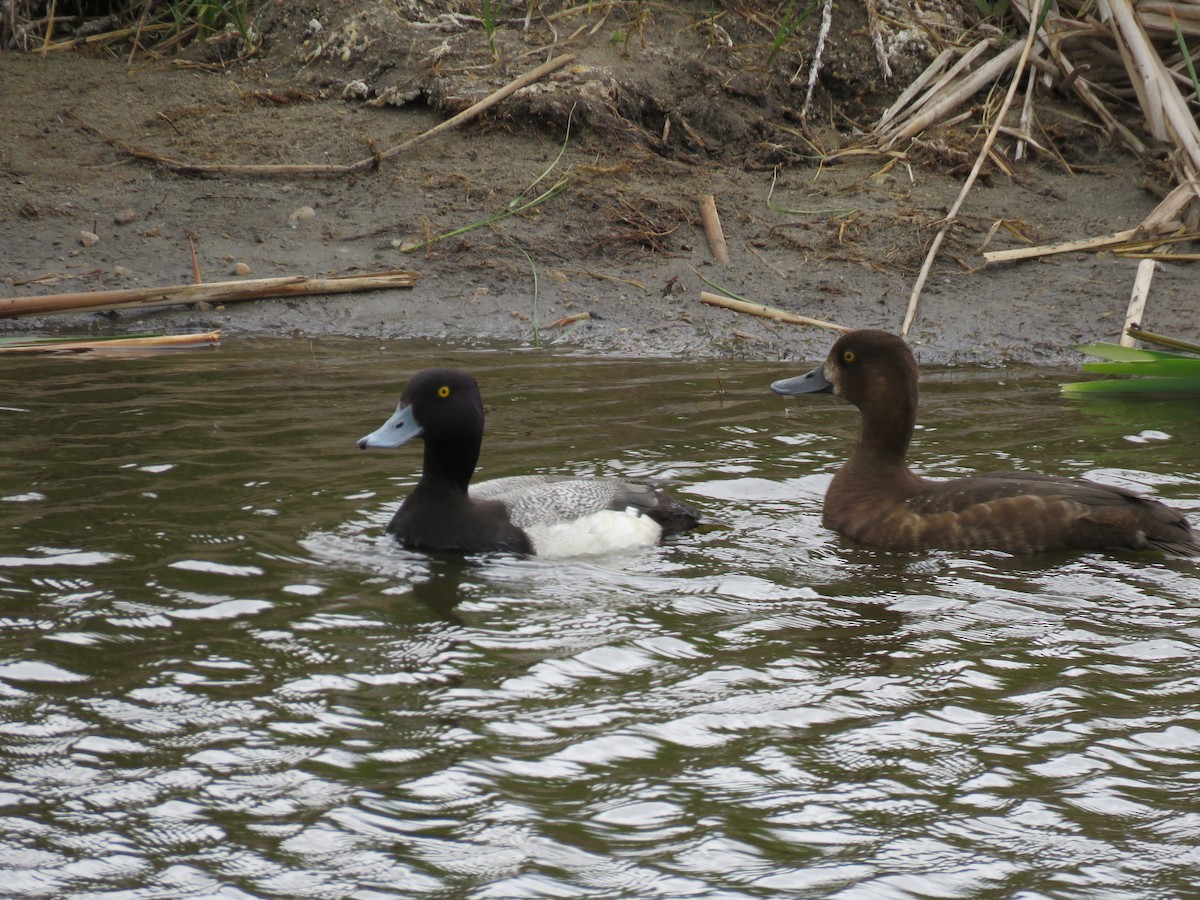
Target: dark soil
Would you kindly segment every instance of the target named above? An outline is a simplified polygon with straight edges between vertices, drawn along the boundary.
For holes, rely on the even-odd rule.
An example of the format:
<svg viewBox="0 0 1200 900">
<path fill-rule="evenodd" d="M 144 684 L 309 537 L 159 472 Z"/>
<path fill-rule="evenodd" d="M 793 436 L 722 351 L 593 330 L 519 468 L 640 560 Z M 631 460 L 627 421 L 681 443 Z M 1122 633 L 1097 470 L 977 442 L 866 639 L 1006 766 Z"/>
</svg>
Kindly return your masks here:
<svg viewBox="0 0 1200 900">
<path fill-rule="evenodd" d="M 871 152 L 819 162 L 838 149 L 870 147 L 865 131 L 934 53 L 927 27 L 907 32 L 896 6 L 887 19 L 892 79 L 883 80 L 859 3 L 839 3 L 810 108 L 802 114 L 816 39 L 816 13 L 772 56 L 775 4 L 599 3 L 570 8 L 543 0 L 525 28 L 524 17 L 500 22 L 494 60 L 473 3 L 311 1 L 268 4 L 258 19 L 260 51 L 238 62 L 235 39 L 191 46 L 181 60 L 130 65 L 107 55 L 0 53 L 0 280 L 0 297 L 191 282 L 190 235 L 206 281 L 226 280 L 239 262 L 255 276 L 341 274 L 407 268 L 421 273 L 414 290 L 229 305 L 8 320 L 0 326 L 13 332 L 68 333 L 222 328 L 230 341 L 241 335 L 435 337 L 450 342 L 554 340 L 606 352 L 815 358 L 829 344 L 830 334 L 711 308 L 698 302 L 705 278 L 750 299 L 848 325 L 899 329 L 925 250 L 962 185 L 980 143 L 979 117 L 928 133 L 900 159 Z M 937 257 L 911 336 L 923 361 L 1063 362 L 1075 342 L 1117 337 L 1137 261 L 1090 252 L 985 268 L 980 250 L 1095 236 L 1135 226 L 1154 206 L 1146 163 L 1125 155 L 1068 99 L 1042 95 L 1036 103 L 1041 131 L 1065 159 L 1017 161 L 1011 179 L 989 164 Z M 204 163 L 350 163 L 416 135 L 560 52 L 576 61 L 465 126 L 351 177 L 180 176 L 109 145 L 65 115 L 68 109 L 106 135 L 170 157 Z M 1194 338 L 1198 308 L 1194 273 L 1185 266 L 1159 266 L 1145 326 Z M 538 194 L 566 174 L 565 189 L 529 210 L 406 254 L 404 241 L 464 227 Z M 715 194 L 733 259 L 729 266 L 715 264 L 700 226 L 697 200 Z M 574 326 L 551 328 L 559 318 L 585 310 L 592 318 Z M 99 244 L 82 246 L 81 231 L 99 234 Z"/>
</svg>

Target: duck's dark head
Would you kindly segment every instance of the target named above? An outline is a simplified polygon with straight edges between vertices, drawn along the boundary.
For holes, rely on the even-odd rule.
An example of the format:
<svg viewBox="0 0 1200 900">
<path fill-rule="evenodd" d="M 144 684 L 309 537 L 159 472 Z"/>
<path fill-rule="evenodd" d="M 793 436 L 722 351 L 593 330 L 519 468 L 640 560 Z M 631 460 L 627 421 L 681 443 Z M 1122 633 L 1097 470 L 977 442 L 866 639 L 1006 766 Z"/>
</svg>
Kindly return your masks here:
<svg viewBox="0 0 1200 900">
<path fill-rule="evenodd" d="M 427 369 L 414 374 L 405 386 L 395 413 L 380 428 L 360 439 L 359 448 L 394 448 L 416 437 L 422 437 L 427 443 L 478 444 L 482 438 L 484 413 L 482 400 L 477 383 L 469 374 L 456 369 Z"/>
<path fill-rule="evenodd" d="M 807 374 L 774 382 L 771 387 L 774 392 L 786 396 L 818 392 L 833 392 L 862 409 L 881 406 L 889 407 L 910 400 L 915 409 L 918 378 L 916 362 L 906 342 L 898 336 L 881 330 L 863 329 L 846 333 L 834 343 L 824 363 Z"/>
</svg>

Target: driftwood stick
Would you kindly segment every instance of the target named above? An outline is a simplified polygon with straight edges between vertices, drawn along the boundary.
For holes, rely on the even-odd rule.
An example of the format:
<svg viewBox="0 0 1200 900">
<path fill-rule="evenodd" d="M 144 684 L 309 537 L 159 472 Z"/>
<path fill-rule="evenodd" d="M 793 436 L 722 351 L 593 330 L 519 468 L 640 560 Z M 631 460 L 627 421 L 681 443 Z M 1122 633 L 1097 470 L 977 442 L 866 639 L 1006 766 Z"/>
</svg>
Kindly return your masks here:
<svg viewBox="0 0 1200 900">
<path fill-rule="evenodd" d="M 1136 346 L 1136 339 L 1127 332 L 1130 326 L 1137 326 L 1142 320 L 1156 264 L 1154 260 L 1144 259 L 1139 262 L 1135 279 L 1121 334 L 1118 342 L 1120 346 L 1132 348 Z"/>
<path fill-rule="evenodd" d="M 932 243 L 912 291 L 900 333 L 901 337 L 906 337 L 914 320 L 922 288 L 931 270 L 933 262 L 948 230 L 955 221 L 957 214 L 983 166 L 1016 93 L 1037 33 L 1037 26 L 1035 21 L 1029 29 L 1004 99 L 968 177 Z M 1040 0 L 1044 3 L 1050 0 Z"/>
<path fill-rule="evenodd" d="M 166 156 L 149 149 L 130 144 L 102 132 L 70 110 L 65 110 L 65 115 L 85 130 L 129 156 L 155 163 L 179 174 L 198 175 L 216 174 L 262 176 L 325 175 L 344 175 L 377 168 L 381 162 L 470 121 L 522 88 L 534 83 L 573 61 L 575 57 L 571 54 L 563 54 L 521 76 L 454 116 L 418 135 L 385 150 L 350 164 L 196 164 Z"/>
<path fill-rule="evenodd" d="M 720 221 L 713 195 L 709 194 L 701 197 L 700 204 L 700 212 L 702 225 L 711 251 L 714 257 L 720 264 L 727 265 L 731 262 L 727 244 Z"/>
<path fill-rule="evenodd" d="M 724 308 L 734 311 L 782 322 L 816 327 L 845 334 L 852 329 L 838 324 L 790 313 L 780 309 L 711 293 L 701 290 L 699 299 L 706 304 Z"/>
<path fill-rule="evenodd" d="M 419 274 L 414 272 L 399 271 L 337 278 L 313 278 L 295 276 L 150 288 L 127 289 L 0 299 L 0 318 L 76 312 L 91 312 L 110 309 L 181 305 L 203 301 L 215 304 L 278 297 L 341 293 L 383 289 L 412 287 Z"/>
</svg>

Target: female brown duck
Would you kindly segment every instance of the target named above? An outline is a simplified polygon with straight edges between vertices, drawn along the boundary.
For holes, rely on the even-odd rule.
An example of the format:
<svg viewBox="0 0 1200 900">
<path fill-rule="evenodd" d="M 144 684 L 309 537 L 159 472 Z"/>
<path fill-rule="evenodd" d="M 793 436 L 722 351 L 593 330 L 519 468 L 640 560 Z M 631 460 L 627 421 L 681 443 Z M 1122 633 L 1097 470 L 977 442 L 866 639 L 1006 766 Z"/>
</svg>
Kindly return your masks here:
<svg viewBox="0 0 1200 900">
<path fill-rule="evenodd" d="M 905 457 L 914 430 L 918 400 L 918 369 L 908 345 L 897 336 L 876 329 L 846 333 L 834 344 L 824 364 L 805 375 L 772 383 L 772 391 L 784 395 L 831 391 L 857 406 L 863 415 L 860 436 L 853 454 L 832 480 L 824 501 L 823 524 L 860 542 L 893 550 L 948 549 L 995 549 L 1022 554 L 1058 549 L 1157 549 L 1179 555 L 1200 555 L 1200 541 L 1183 515 L 1163 504 L 1124 489 L 1086 480 L 1019 472 L 1005 472 L 944 481 L 927 480 L 910 472 Z"/>
</svg>

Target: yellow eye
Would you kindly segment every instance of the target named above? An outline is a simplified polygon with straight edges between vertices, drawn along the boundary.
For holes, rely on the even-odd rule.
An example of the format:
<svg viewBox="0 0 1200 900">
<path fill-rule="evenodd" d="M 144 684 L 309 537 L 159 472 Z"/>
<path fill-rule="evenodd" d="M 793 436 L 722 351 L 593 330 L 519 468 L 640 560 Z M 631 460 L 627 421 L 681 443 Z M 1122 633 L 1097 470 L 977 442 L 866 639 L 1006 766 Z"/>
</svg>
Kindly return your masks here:
<svg viewBox="0 0 1200 900">
<path fill-rule="evenodd" d="M 440 398 L 444 399 L 450 396 L 451 390 L 449 386 L 445 385 L 438 387 L 437 394 Z"/>
<path fill-rule="evenodd" d="M 850 365 L 856 361 L 856 354 L 851 350 L 845 350 L 842 355 L 843 362 Z"/>
</svg>

